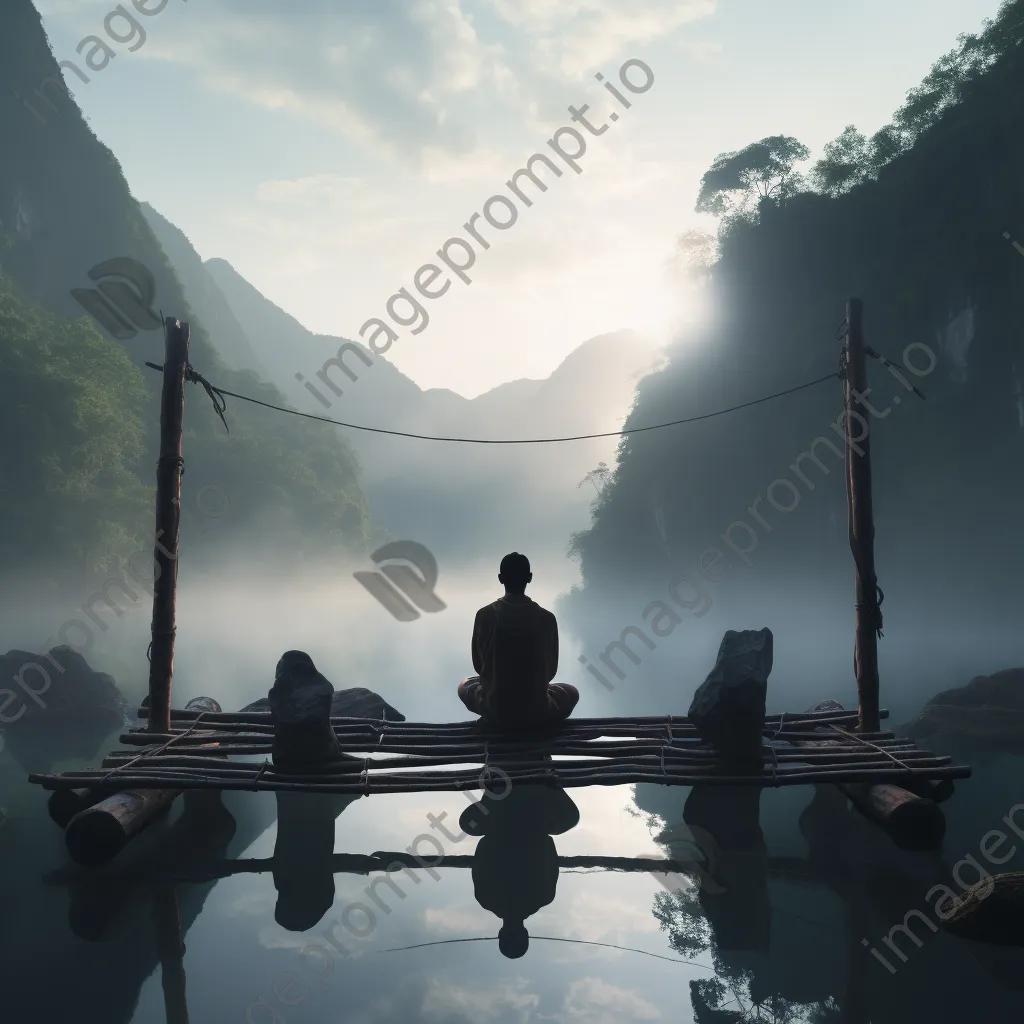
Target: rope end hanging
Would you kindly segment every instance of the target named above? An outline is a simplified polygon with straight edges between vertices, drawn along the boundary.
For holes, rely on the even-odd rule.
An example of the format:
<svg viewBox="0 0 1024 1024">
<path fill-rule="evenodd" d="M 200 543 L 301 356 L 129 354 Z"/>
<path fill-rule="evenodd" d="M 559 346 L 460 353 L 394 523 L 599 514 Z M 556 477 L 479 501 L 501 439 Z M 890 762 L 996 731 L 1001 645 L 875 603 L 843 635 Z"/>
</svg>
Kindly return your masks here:
<svg viewBox="0 0 1024 1024">
<path fill-rule="evenodd" d="M 911 390 L 922 400 L 926 400 L 925 394 L 917 387 L 908 381 L 891 360 L 879 353 L 869 346 L 865 346 L 865 353 L 866 355 L 879 361 L 884 366 L 907 388 Z"/>
<path fill-rule="evenodd" d="M 221 420 L 227 432 L 230 433 L 224 414 L 226 410 L 226 398 L 223 391 L 213 385 L 201 374 L 193 368 L 190 364 L 186 364 L 184 370 L 184 379 L 189 382 L 201 384 L 210 398 L 216 413 Z M 162 373 L 164 369 L 163 365 L 147 361 L 144 365 Z"/>
<path fill-rule="evenodd" d="M 225 427 L 226 432 L 230 433 L 224 414 L 226 410 L 226 398 L 221 390 L 212 385 L 203 375 L 197 372 L 189 363 L 185 365 L 185 379 L 190 382 L 201 384 L 204 388 L 212 403 L 215 411 Z"/>
</svg>

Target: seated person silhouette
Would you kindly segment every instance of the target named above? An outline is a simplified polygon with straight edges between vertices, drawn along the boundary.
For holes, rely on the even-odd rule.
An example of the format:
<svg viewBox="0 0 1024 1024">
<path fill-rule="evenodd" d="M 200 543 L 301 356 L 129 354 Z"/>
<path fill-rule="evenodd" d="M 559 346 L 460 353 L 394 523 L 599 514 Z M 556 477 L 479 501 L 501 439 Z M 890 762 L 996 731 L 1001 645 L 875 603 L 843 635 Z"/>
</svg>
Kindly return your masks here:
<svg viewBox="0 0 1024 1024">
<path fill-rule="evenodd" d="M 558 667 L 558 631 L 555 616 L 525 595 L 525 588 L 533 579 L 529 561 L 525 555 L 513 551 L 500 562 L 498 580 L 505 587 L 505 596 L 477 611 L 472 640 L 472 657 L 477 676 L 463 680 L 458 689 L 459 697 L 468 709 L 496 728 L 512 730 L 557 724 L 568 717 L 579 700 L 579 691 L 572 685 L 552 682 Z"/>
<path fill-rule="evenodd" d="M 499 917 L 503 922 L 498 934 L 499 949 L 504 956 L 511 959 L 522 957 L 529 947 L 529 934 L 524 922 L 529 917 L 554 901 L 559 870 L 557 852 L 551 835 L 566 833 L 578 824 L 580 817 L 578 807 L 562 789 L 541 784 L 518 784 L 507 789 L 505 795 L 486 794 L 482 800 L 467 807 L 460 819 L 460 829 L 469 835 L 482 836 L 474 854 L 472 872 L 475 897 L 480 906 Z"/>
</svg>

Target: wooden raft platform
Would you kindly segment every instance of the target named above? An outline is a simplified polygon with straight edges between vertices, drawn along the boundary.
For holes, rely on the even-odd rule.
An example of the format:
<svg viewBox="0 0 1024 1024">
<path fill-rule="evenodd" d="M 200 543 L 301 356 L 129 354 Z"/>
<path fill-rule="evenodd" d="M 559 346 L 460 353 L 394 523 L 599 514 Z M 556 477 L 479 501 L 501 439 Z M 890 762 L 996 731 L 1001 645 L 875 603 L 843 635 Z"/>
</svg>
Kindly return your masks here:
<svg viewBox="0 0 1024 1024">
<path fill-rule="evenodd" d="M 30 776 L 30 781 L 50 790 L 80 789 L 111 793 L 128 789 L 293 791 L 362 794 L 473 790 L 505 783 L 501 773 L 515 784 L 555 784 L 562 787 L 648 783 L 671 785 L 743 785 L 767 787 L 829 783 L 891 783 L 914 789 L 920 784 L 970 777 L 971 770 L 886 731 L 855 733 L 857 712 L 825 711 L 766 716 L 761 767 L 738 770 L 724 763 L 720 753 L 702 740 L 688 718 L 671 716 L 569 720 L 550 733 L 513 735 L 488 732 L 477 721 L 443 724 L 332 718 L 332 725 L 347 759 L 296 772 L 276 768 L 270 759 L 273 729 L 269 712 L 214 712 L 172 711 L 169 734 L 134 729 L 119 738 L 129 748 L 112 751 L 100 768 Z"/>
</svg>

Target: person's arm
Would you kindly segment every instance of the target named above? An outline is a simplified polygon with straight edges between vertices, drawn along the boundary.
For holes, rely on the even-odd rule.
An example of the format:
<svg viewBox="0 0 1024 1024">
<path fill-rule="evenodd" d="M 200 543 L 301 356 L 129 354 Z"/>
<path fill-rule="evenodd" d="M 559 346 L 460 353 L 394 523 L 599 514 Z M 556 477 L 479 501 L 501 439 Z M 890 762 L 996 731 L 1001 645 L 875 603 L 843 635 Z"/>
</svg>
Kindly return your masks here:
<svg viewBox="0 0 1024 1024">
<path fill-rule="evenodd" d="M 473 634 L 471 646 L 471 653 L 474 669 L 477 675 L 481 675 L 483 663 L 481 647 L 483 628 L 483 621 L 484 609 L 480 609 L 476 614 L 475 618 Z"/>
<path fill-rule="evenodd" d="M 559 643 L 557 621 L 554 615 L 551 615 L 550 622 L 549 655 L 550 660 L 549 677 L 549 682 L 557 675 L 559 651 Z"/>
</svg>

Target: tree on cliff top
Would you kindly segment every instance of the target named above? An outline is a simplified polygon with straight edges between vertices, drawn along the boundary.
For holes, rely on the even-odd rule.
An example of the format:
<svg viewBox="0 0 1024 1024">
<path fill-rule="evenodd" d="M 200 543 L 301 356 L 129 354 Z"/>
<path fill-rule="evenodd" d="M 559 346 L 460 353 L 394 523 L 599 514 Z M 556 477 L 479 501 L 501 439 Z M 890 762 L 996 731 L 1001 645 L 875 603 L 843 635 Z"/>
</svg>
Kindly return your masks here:
<svg viewBox="0 0 1024 1024">
<path fill-rule="evenodd" d="M 867 139 L 854 125 L 848 125 L 839 137 L 824 146 L 824 157 L 813 165 L 810 175 L 811 182 L 816 189 L 834 197 L 846 192 L 867 177 L 870 169 L 870 155 Z"/>
<path fill-rule="evenodd" d="M 793 172 L 794 163 L 809 158 L 810 150 L 793 137 L 772 136 L 751 144 L 737 152 L 719 154 L 703 177 L 696 207 L 696 212 L 717 215 L 746 212 L 755 202 L 767 199 L 779 201 L 792 194 L 800 185 L 800 175 Z"/>
</svg>

